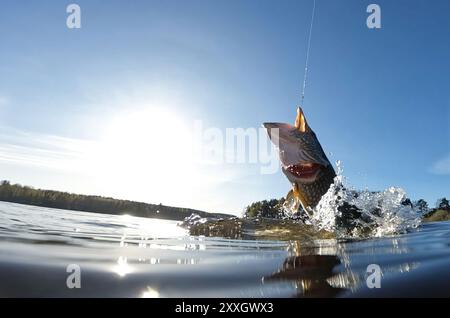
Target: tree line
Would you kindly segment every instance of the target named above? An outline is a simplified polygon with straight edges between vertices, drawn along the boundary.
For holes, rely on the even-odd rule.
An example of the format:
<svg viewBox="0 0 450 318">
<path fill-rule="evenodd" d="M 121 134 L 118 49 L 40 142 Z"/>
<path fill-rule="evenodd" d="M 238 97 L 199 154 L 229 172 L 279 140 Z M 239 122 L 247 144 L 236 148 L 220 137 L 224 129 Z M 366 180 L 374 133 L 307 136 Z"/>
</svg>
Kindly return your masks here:
<svg viewBox="0 0 450 318">
<path fill-rule="evenodd" d="M 219 217 L 230 216 L 223 214 L 215 214 L 192 209 L 167 206 L 160 204 L 151 204 L 126 200 L 121 200 L 107 197 L 87 195 L 82 195 L 58 191 L 37 189 L 27 186 L 23 186 L 19 184 L 12 184 L 6 180 L 0 182 L 0 201 L 39 206 L 52 208 L 90 212 L 113 214 L 126 214 L 135 216 L 177 220 L 182 220 L 194 213 L 202 217 L 213 216 Z"/>
<path fill-rule="evenodd" d="M 260 217 L 273 218 L 280 218 L 285 215 L 283 207 L 285 201 L 284 197 L 280 199 L 276 199 L 259 201 L 253 203 L 246 207 L 244 212 L 244 216 L 248 218 Z M 415 210 L 425 218 L 430 217 L 436 213 L 445 214 L 450 214 L 450 205 L 449 200 L 444 197 L 438 200 L 434 208 L 429 208 L 428 202 L 423 199 L 420 199 L 416 201 L 411 201 L 410 199 L 406 199 L 402 204 L 407 204 L 412 206 Z"/>
</svg>

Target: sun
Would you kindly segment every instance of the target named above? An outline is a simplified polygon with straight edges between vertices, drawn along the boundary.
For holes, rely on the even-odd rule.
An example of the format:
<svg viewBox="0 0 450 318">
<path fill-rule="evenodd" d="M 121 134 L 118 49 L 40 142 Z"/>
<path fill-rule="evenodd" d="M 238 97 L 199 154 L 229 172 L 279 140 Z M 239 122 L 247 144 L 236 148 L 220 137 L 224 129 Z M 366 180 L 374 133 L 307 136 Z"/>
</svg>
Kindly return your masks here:
<svg viewBox="0 0 450 318">
<path fill-rule="evenodd" d="M 112 120 L 106 132 L 105 144 L 114 157 L 117 158 L 116 163 L 138 163 L 139 166 L 144 165 L 164 165 L 176 161 L 182 151 L 188 151 L 191 141 L 189 129 L 183 121 L 176 114 L 157 108 L 151 108 L 140 111 L 122 114 Z"/>
<path fill-rule="evenodd" d="M 176 113 L 160 108 L 151 107 L 142 109 L 138 111 L 125 112 L 113 118 L 108 124 L 95 152 L 96 174 L 113 190 L 113 194 L 125 197 L 131 194 L 135 197 L 146 193 L 153 194 L 164 192 L 168 193 L 176 187 L 177 182 L 189 178 L 194 179 L 196 172 L 193 158 L 192 133 L 186 121 Z"/>
</svg>

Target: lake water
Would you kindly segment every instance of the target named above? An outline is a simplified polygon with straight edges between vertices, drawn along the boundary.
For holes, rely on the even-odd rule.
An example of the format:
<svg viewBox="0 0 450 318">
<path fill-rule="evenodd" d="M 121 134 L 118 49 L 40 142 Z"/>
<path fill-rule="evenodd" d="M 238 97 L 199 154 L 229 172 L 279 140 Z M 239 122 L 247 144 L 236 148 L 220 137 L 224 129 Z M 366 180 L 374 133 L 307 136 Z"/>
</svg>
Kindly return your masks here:
<svg viewBox="0 0 450 318">
<path fill-rule="evenodd" d="M 0 297 L 324 297 L 409 296 L 450 296 L 450 222 L 433 223 L 425 224 L 407 234 L 361 240 L 265 241 L 196 237 L 192 236 L 176 222 L 172 221 L 52 209 L 0 202 Z M 371 263 L 381 268 L 380 288 L 368 288 L 366 278 L 372 274 L 366 272 Z M 67 281 L 74 268 L 80 268 L 80 288 L 68 288 Z M 369 282 L 377 282 L 370 276 Z"/>
</svg>

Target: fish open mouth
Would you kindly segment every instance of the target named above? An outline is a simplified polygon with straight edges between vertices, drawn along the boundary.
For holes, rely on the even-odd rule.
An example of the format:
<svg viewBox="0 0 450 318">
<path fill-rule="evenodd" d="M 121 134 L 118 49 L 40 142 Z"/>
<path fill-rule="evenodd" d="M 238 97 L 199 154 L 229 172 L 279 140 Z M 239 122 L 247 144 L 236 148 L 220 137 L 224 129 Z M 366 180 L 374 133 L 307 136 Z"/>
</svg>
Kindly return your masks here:
<svg viewBox="0 0 450 318">
<path fill-rule="evenodd" d="M 300 164 L 290 165 L 286 166 L 285 169 L 287 171 L 295 177 L 300 179 L 301 180 L 310 181 L 314 181 L 323 166 L 321 164 L 313 163 L 298 163 Z"/>
</svg>

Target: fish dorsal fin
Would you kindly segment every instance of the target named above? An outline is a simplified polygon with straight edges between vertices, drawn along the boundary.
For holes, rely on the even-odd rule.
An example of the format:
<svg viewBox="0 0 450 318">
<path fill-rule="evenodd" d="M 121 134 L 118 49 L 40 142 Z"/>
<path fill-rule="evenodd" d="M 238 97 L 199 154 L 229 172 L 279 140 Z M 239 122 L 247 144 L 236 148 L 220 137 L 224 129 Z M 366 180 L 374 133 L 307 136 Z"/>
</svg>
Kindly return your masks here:
<svg viewBox="0 0 450 318">
<path fill-rule="evenodd" d="M 298 107 L 297 110 L 297 114 L 295 122 L 295 126 L 299 131 L 304 133 L 305 132 L 309 131 L 310 128 L 309 127 L 307 123 L 306 119 L 302 110 L 301 107 Z"/>
</svg>

